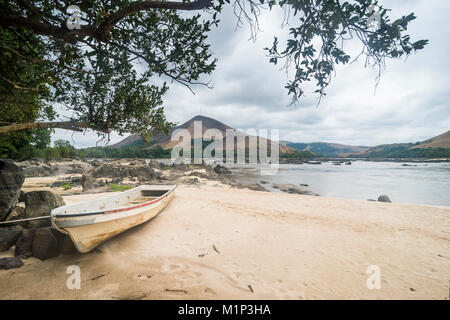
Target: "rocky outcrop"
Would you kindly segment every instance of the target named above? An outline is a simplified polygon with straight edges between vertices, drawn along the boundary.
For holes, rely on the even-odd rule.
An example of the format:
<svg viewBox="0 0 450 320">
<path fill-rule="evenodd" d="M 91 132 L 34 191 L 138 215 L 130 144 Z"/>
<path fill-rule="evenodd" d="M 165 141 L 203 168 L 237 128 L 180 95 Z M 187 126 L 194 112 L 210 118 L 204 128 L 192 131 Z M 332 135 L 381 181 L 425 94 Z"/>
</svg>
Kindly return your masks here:
<svg viewBox="0 0 450 320">
<path fill-rule="evenodd" d="M 129 166 L 123 166 L 119 164 L 104 164 L 100 165 L 93 170 L 93 176 L 97 178 L 98 177 L 119 178 L 123 179 L 124 178 L 135 177 L 149 181 L 147 180 L 161 179 L 162 175 L 160 172 L 156 172 L 154 169 L 149 166 L 145 165 Z"/>
<path fill-rule="evenodd" d="M 51 210 L 60 206 L 64 206 L 64 202 L 61 196 L 55 194 L 50 191 L 33 191 L 26 193 L 25 198 L 26 214 L 26 218 L 31 218 L 45 216 L 50 214 Z M 28 227 L 36 228 L 41 227 L 50 226 L 50 219 L 41 219 L 37 220 L 28 221 Z"/>
<path fill-rule="evenodd" d="M 391 203 L 392 201 L 390 199 L 387 195 L 381 195 L 378 197 L 378 201 L 381 202 Z"/>
<path fill-rule="evenodd" d="M 5 270 L 6 270 L 14 268 L 19 268 L 24 265 L 20 258 L 16 257 L 8 257 L 6 258 L 1 258 L 0 261 L 0 269 Z"/>
<path fill-rule="evenodd" d="M 94 184 L 95 180 L 91 173 L 86 173 L 84 174 L 83 174 L 81 179 L 81 183 L 83 190 L 83 192 L 90 190 L 94 188 Z"/>
<path fill-rule="evenodd" d="M 246 184 L 242 185 L 243 188 L 247 188 L 251 190 L 260 191 L 268 191 L 268 190 L 264 188 L 264 187 L 257 183 L 253 183 L 255 184 Z"/>
<path fill-rule="evenodd" d="M 25 179 L 25 175 L 23 171 L 19 166 L 15 165 L 13 161 L 9 160 L 4 160 L 0 159 L 0 221 L 3 221 L 11 212 L 18 202 L 20 194 L 20 190 L 23 183 Z"/>
<path fill-rule="evenodd" d="M 44 163 L 43 161 L 35 160 L 28 160 L 17 163 L 17 165 L 23 168 L 24 172 L 27 177 L 41 177 L 50 176 L 62 173 L 63 174 L 77 174 L 86 172 L 92 170 L 93 166 L 90 164 L 85 162 L 74 160 L 56 162 L 48 163 L 50 162 Z"/>
<path fill-rule="evenodd" d="M 59 246 L 57 236 L 52 232 L 51 228 L 44 228 L 36 230 L 32 242 L 32 256 L 41 260 L 45 260 L 59 255 Z"/>
<path fill-rule="evenodd" d="M 22 234 L 18 240 L 15 245 L 15 256 L 21 258 L 26 259 L 32 256 L 32 245 L 35 232 L 35 230 L 31 229 L 26 229 L 24 230 L 23 230 Z"/>
<path fill-rule="evenodd" d="M 319 195 L 315 193 L 310 191 L 296 186 L 291 184 L 273 184 L 272 186 L 277 189 L 281 191 L 293 194 L 297 194 L 308 195 L 317 196 Z"/>
<path fill-rule="evenodd" d="M 231 174 L 231 171 L 224 166 L 220 165 L 216 165 L 213 170 L 217 174 Z"/>
<path fill-rule="evenodd" d="M 7 250 L 16 244 L 17 240 L 18 240 L 22 233 L 22 231 L 17 229 L 1 228 L 0 229 L 0 252 L 3 251 Z"/>
<path fill-rule="evenodd" d="M 71 160 L 70 162 L 64 163 L 65 162 L 59 163 L 54 164 L 57 165 L 59 170 L 61 173 L 70 174 L 81 174 L 92 170 L 93 166 L 90 164 L 86 162 L 78 161 Z"/>
<path fill-rule="evenodd" d="M 23 170 L 26 176 L 29 177 L 42 177 L 54 175 L 58 173 L 59 171 L 58 166 L 55 166 L 50 164 L 46 164 L 40 161 L 34 160 L 26 160 L 28 161 L 24 161 L 17 163 Z"/>
</svg>

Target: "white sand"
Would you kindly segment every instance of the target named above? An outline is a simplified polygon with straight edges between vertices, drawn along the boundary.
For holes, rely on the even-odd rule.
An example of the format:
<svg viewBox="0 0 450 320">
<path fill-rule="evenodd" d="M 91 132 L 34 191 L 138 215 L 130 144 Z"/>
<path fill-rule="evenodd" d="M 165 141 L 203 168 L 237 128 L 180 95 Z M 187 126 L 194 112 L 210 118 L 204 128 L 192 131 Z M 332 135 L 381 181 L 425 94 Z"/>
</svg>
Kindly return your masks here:
<svg viewBox="0 0 450 320">
<path fill-rule="evenodd" d="M 0 298 L 5 299 L 193 299 L 382 299 L 448 299 L 450 272 L 450 208 L 393 204 L 240 190 L 210 182 L 201 186 L 179 186 L 173 200 L 161 214 L 152 220 L 105 243 L 92 253 L 58 257 L 42 262 L 34 258 L 26 259 L 23 268 L 0 272 Z M 70 265 L 79 265 L 82 281 L 80 290 L 66 289 L 66 268 Z M 366 285 L 367 277 L 366 271 L 369 264 L 381 267 L 381 289 L 369 290 Z M 68 196 L 65 202 L 82 201 L 103 194 Z"/>
</svg>

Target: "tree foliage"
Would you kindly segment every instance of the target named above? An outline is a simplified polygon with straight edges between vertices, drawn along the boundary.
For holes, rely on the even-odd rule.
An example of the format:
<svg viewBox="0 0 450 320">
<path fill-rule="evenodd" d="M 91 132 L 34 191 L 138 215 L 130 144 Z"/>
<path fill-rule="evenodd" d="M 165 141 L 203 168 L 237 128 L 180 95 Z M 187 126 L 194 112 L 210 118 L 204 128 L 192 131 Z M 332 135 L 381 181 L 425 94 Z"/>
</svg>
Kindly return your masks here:
<svg viewBox="0 0 450 320">
<path fill-rule="evenodd" d="M 207 39 L 208 32 L 218 23 L 224 5 L 233 5 L 238 23 L 249 23 L 255 36 L 258 30 L 258 17 L 264 10 L 278 8 L 286 11 L 289 18 L 289 40 L 282 45 L 276 37 L 271 47 L 266 48 L 271 63 L 278 64 L 282 60 L 286 69 L 293 67 L 295 71 L 286 87 L 294 102 L 303 95 L 303 83 L 314 80 L 320 97 L 324 95 L 336 65 L 349 63 L 353 59 L 344 51 L 343 42 L 353 38 L 360 40 L 367 64 L 382 69 L 386 58 L 399 58 L 421 49 L 427 44 L 426 40 L 411 42 L 410 36 L 405 34 L 408 25 L 415 17 L 413 13 L 391 22 L 386 9 L 378 5 L 378 0 L 341 1 L 337 0 L 237 0 L 231 3 L 227 0 L 165 1 L 93 0 L 17 1 L 0 0 L 0 41 L 1 51 L 0 72 L 0 87 L 2 115 L 0 126 L 0 134 L 21 130 L 59 128 L 81 131 L 90 128 L 107 137 L 111 131 L 148 136 L 159 131 L 166 131 L 172 124 L 166 120 L 163 107 L 163 97 L 170 83 L 177 82 L 192 90 L 195 85 L 209 86 L 203 77 L 212 73 L 216 66 L 216 60 L 212 55 Z M 69 29 L 66 23 L 72 12 L 68 11 L 70 5 L 77 5 L 81 11 L 81 28 Z M 367 24 L 373 14 L 373 7 L 381 12 L 380 28 L 374 29 Z M 58 103 L 71 113 L 56 121 L 55 103 Z"/>
</svg>

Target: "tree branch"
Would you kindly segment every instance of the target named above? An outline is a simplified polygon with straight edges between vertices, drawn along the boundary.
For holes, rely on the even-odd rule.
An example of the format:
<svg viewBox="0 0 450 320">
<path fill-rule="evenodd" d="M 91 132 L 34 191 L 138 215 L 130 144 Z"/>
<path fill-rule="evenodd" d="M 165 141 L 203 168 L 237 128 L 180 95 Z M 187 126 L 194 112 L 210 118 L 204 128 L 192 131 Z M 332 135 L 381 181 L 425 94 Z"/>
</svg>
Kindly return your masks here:
<svg viewBox="0 0 450 320">
<path fill-rule="evenodd" d="M 100 130 L 86 123 L 73 121 L 66 121 L 64 122 L 40 122 L 20 123 L 16 123 L 3 126 L 0 126 L 0 133 L 6 133 L 25 130 L 34 129 L 42 129 L 55 128 L 76 131 L 81 132 L 85 129 L 90 129 L 104 133 L 110 133 L 104 130 Z"/>
<path fill-rule="evenodd" d="M 21 90 L 27 90 L 37 92 L 43 83 L 38 84 L 37 86 L 33 88 L 23 87 L 16 84 L 10 80 L 2 76 L 0 76 L 0 78 L 7 82 L 8 83 L 13 86 L 13 88 Z"/>
<path fill-rule="evenodd" d="M 199 0 L 191 2 L 179 2 L 157 1 L 142 1 L 131 4 L 123 8 L 112 14 L 102 23 L 98 29 L 102 31 L 109 32 L 112 26 L 120 20 L 125 17 L 141 11 L 155 8 L 160 9 L 187 10 L 198 10 L 211 7 L 212 5 L 212 0 Z"/>
<path fill-rule="evenodd" d="M 21 27 L 41 35 L 50 36 L 64 40 L 71 43 L 77 43 L 76 35 L 92 37 L 101 42 L 106 42 L 111 39 L 110 32 L 113 26 L 119 21 L 125 17 L 144 10 L 153 9 L 162 9 L 183 10 L 187 11 L 194 10 L 199 10 L 211 7 L 213 0 L 198 0 L 191 2 L 152 1 L 139 1 L 122 8 L 108 16 L 97 28 L 93 26 L 82 25 L 80 29 L 69 30 L 63 26 L 56 26 L 20 16 L 11 15 L 0 13 L 0 25 L 7 26 Z"/>
</svg>

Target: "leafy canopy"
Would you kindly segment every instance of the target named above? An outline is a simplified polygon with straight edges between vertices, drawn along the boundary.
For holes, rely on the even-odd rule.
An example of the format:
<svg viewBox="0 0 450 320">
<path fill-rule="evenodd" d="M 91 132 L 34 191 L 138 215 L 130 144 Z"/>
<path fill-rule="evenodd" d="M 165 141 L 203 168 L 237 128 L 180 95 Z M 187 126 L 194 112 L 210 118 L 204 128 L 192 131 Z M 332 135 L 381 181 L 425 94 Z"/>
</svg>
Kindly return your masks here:
<svg viewBox="0 0 450 320">
<path fill-rule="evenodd" d="M 249 23 L 254 36 L 258 30 L 258 16 L 266 10 L 280 9 L 286 11 L 289 21 L 289 39 L 282 45 L 276 37 L 271 46 L 266 49 L 270 63 L 278 64 L 282 62 L 285 68 L 295 68 L 285 88 L 295 103 L 303 94 L 302 86 L 309 81 L 315 81 L 317 95 L 323 96 L 337 65 L 351 62 L 352 58 L 343 50 L 343 43 L 353 37 L 362 43 L 362 53 L 368 65 L 384 68 L 385 58 L 401 58 L 425 47 L 427 40 L 413 41 L 405 33 L 409 23 L 416 18 L 412 13 L 394 21 L 389 20 L 388 10 L 379 5 L 377 0 L 340 1 L 336 0 L 236 0 L 230 4 L 230 0 L 162 1 L 92 0 L 77 1 L 54 0 L 14 1 L 0 0 L 0 39 L 1 53 L 0 72 L 1 110 L 12 110 L 9 117 L 0 119 L 0 133 L 35 128 L 62 128 L 76 130 L 90 128 L 107 135 L 113 130 L 121 134 L 128 132 L 145 136 L 153 132 L 166 131 L 172 124 L 165 119 L 162 96 L 167 92 L 169 83 L 176 82 L 191 89 L 196 85 L 209 85 L 201 79 L 215 69 L 217 60 L 211 54 L 206 35 L 217 24 L 224 5 L 233 5 L 238 24 Z M 57 122 L 26 125 L 37 120 L 55 120 L 54 103 L 58 103 L 71 112 L 65 123 Z M 81 11 L 81 28 L 69 29 L 66 22 L 73 12 L 68 10 L 70 5 L 77 5 Z M 380 12 L 380 28 L 374 28 L 368 24 L 374 16 L 374 9 Z"/>
</svg>

